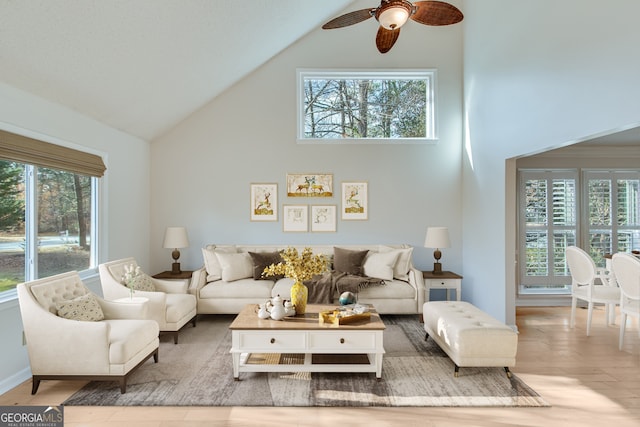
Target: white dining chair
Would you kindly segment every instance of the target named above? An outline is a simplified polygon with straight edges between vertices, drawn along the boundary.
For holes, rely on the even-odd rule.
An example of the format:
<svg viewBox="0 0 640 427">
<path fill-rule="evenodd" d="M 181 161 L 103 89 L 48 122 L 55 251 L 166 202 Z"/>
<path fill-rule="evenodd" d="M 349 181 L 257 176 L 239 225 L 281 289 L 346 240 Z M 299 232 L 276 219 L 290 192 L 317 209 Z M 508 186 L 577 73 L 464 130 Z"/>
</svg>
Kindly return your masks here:
<svg viewBox="0 0 640 427">
<path fill-rule="evenodd" d="M 615 270 L 617 281 L 621 291 L 620 306 L 621 319 L 620 324 L 619 349 L 622 350 L 626 325 L 627 316 L 631 316 L 637 318 L 639 323 L 638 332 L 640 338 L 640 260 L 636 257 L 627 253 L 615 253 L 612 258 L 613 269 Z"/>
<path fill-rule="evenodd" d="M 615 305 L 620 304 L 620 288 L 606 285 L 607 281 L 605 277 L 606 271 L 601 268 L 597 268 L 593 260 L 589 254 L 580 248 L 574 246 L 570 246 L 565 250 L 567 264 L 568 264 L 572 279 L 572 286 L 571 290 L 572 300 L 570 323 L 570 328 L 574 328 L 577 303 L 578 299 L 588 302 L 587 337 L 590 333 L 594 303 L 601 303 L 605 305 L 606 316 L 605 317 L 606 324 L 615 323 L 612 319 L 615 312 Z"/>
</svg>

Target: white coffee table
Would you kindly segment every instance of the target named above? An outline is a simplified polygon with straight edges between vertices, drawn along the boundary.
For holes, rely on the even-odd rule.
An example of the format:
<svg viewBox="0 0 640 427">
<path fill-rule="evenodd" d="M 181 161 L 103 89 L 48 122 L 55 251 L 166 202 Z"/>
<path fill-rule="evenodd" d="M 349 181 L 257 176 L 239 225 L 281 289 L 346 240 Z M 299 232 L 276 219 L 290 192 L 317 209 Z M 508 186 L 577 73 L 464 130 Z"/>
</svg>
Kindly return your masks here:
<svg viewBox="0 0 640 427">
<path fill-rule="evenodd" d="M 379 380 L 382 373 L 382 361 L 385 351 L 383 345 L 383 333 L 385 326 L 377 313 L 373 312 L 369 321 L 344 325 L 320 325 L 318 321 L 318 312 L 332 309 L 336 306 L 307 305 L 307 312 L 303 315 L 289 317 L 281 321 L 259 319 L 257 315 L 256 304 L 251 304 L 244 307 L 229 327 L 232 332 L 232 347 L 230 351 L 232 357 L 234 378 L 238 381 L 240 372 L 373 372 Z M 271 354 L 304 354 L 303 363 L 289 364 L 247 363 L 250 353 Z M 337 360 L 343 356 L 361 354 L 366 355 L 366 363 L 314 363 L 313 354 L 322 355 L 338 355 Z"/>
</svg>

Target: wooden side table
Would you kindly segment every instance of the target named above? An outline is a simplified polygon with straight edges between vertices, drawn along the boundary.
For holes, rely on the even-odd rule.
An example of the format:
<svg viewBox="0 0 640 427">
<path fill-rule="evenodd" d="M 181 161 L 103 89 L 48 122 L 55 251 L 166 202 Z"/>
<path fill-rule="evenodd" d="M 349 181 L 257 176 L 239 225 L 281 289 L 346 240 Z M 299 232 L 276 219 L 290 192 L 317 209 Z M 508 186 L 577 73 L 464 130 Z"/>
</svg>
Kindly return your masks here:
<svg viewBox="0 0 640 427">
<path fill-rule="evenodd" d="M 152 277 L 157 279 L 172 280 L 170 279 L 178 280 L 191 279 L 193 271 L 181 271 L 181 273 L 177 274 L 175 274 L 170 271 L 163 271 L 163 272 L 153 275 Z"/>
<path fill-rule="evenodd" d="M 430 301 L 430 291 L 433 289 L 446 289 L 447 293 L 447 300 L 450 301 L 450 290 L 456 290 L 456 300 L 461 301 L 461 281 L 463 277 L 455 273 L 448 271 L 443 271 L 442 274 L 435 274 L 431 271 L 423 271 L 424 284 L 425 288 L 425 301 Z"/>
</svg>

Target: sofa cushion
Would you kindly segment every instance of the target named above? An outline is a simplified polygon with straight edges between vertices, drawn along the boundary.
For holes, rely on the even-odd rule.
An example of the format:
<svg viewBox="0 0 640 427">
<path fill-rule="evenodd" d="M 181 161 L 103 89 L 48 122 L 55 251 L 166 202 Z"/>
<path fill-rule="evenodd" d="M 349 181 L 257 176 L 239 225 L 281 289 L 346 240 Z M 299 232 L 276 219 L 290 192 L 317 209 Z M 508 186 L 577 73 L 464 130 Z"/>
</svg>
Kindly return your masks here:
<svg viewBox="0 0 640 427">
<path fill-rule="evenodd" d="M 93 294 L 88 293 L 70 300 L 62 301 L 55 303 L 58 315 L 58 316 L 67 319 L 81 321 L 100 321 L 105 318 L 101 307 L 98 301 Z"/>
<path fill-rule="evenodd" d="M 333 265 L 335 270 L 339 272 L 361 276 L 364 274 L 363 269 L 363 263 L 366 256 L 369 251 L 367 250 L 351 250 L 338 247 L 334 247 L 334 252 Z"/>
<path fill-rule="evenodd" d="M 237 298 L 241 299 L 252 298 L 265 300 L 271 298 L 271 290 L 273 286 L 273 282 L 264 280 L 256 280 L 252 278 L 240 279 L 231 283 L 220 280 L 218 281 L 210 282 L 201 289 L 198 296 L 202 299 L 215 298 L 220 299 Z"/>
<path fill-rule="evenodd" d="M 410 283 L 403 281 L 393 279 L 395 280 L 385 280 L 384 286 L 373 286 L 362 288 L 358 291 L 357 297 L 359 301 L 363 301 L 373 299 L 414 299 L 416 296 L 416 290 Z"/>
<path fill-rule="evenodd" d="M 253 264 L 253 278 L 257 280 L 270 280 L 274 281 L 284 277 L 283 275 L 263 276 L 264 269 L 272 264 L 277 264 L 283 261 L 280 252 L 248 252 L 251 257 Z"/>
<path fill-rule="evenodd" d="M 383 245 L 381 245 L 379 249 L 380 252 L 398 252 L 399 255 L 394 267 L 394 278 L 401 280 L 409 280 L 409 273 L 411 262 L 413 247 L 408 248 L 398 249 Z"/>
<path fill-rule="evenodd" d="M 397 260 L 400 254 L 398 251 L 393 251 L 389 252 L 369 252 L 365 258 L 363 265 L 363 271 L 365 276 L 383 279 L 384 280 L 392 280 L 394 275 L 394 268 Z"/>
<path fill-rule="evenodd" d="M 238 252 L 235 246 L 219 246 L 214 247 L 210 247 L 204 248 L 202 250 L 204 260 L 205 268 L 207 272 L 207 281 L 220 280 L 222 271 L 216 253 L 236 253 Z"/>
<path fill-rule="evenodd" d="M 246 278 L 253 277 L 253 264 L 250 255 L 247 253 L 225 253 L 217 252 L 215 253 L 221 268 L 221 277 L 223 281 L 230 282 Z"/>
</svg>

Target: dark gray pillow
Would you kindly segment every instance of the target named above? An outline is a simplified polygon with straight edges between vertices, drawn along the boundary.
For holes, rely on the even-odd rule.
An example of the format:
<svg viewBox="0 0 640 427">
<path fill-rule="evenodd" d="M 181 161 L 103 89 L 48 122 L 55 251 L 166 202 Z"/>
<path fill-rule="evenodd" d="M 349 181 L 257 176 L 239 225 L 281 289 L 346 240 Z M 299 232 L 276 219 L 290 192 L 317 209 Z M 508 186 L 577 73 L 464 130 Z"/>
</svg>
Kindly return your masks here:
<svg viewBox="0 0 640 427">
<path fill-rule="evenodd" d="M 367 250 L 350 250 L 337 247 L 334 247 L 334 252 L 333 263 L 335 271 L 349 274 L 362 276 L 364 275 L 363 268 L 364 259 L 369 251 Z"/>
<path fill-rule="evenodd" d="M 283 275 L 267 276 L 263 276 L 264 269 L 272 264 L 277 264 L 283 261 L 281 256 L 279 252 L 248 252 L 252 259 L 253 265 L 253 278 L 256 280 L 271 280 L 275 281 L 284 277 Z"/>
</svg>

